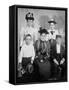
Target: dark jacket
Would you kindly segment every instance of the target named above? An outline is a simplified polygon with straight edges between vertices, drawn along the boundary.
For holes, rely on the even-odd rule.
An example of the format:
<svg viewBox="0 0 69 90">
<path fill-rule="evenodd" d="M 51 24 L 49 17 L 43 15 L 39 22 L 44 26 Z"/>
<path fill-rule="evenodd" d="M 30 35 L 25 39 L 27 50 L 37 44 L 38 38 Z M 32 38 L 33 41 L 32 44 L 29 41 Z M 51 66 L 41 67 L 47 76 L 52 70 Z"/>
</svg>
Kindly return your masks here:
<svg viewBox="0 0 69 90">
<path fill-rule="evenodd" d="M 52 59 L 56 58 L 59 63 L 61 59 L 64 58 L 65 58 L 65 49 L 63 45 L 61 43 L 60 50 L 60 54 L 57 54 L 56 45 L 58 43 L 55 43 L 52 47 L 51 45 L 51 50 L 50 55 Z"/>
</svg>

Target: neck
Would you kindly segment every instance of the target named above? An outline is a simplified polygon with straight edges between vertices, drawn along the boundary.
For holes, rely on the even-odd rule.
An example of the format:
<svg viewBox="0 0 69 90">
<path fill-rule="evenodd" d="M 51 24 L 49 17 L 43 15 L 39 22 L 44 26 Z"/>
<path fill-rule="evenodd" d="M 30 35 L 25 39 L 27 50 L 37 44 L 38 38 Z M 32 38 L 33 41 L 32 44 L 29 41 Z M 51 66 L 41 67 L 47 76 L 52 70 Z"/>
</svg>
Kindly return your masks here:
<svg viewBox="0 0 69 90">
<path fill-rule="evenodd" d="M 51 28 L 49 29 L 54 30 L 56 28 Z"/>
<path fill-rule="evenodd" d="M 26 44 L 28 46 L 31 44 Z"/>
<path fill-rule="evenodd" d="M 58 42 L 57 44 L 61 46 L 60 42 L 59 44 Z"/>
<path fill-rule="evenodd" d="M 45 40 L 40 40 L 41 42 L 45 42 Z"/>
</svg>

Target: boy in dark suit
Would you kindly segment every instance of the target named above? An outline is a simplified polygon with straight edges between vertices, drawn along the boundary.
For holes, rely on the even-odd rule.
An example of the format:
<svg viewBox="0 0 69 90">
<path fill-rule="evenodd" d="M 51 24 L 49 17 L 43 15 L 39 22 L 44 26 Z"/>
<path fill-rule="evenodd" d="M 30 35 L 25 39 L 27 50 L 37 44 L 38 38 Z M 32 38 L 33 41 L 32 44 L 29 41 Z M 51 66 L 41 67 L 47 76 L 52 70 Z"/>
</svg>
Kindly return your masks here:
<svg viewBox="0 0 69 90">
<path fill-rule="evenodd" d="M 61 41 L 62 41 L 61 37 L 62 39 L 61 35 L 56 35 L 56 40 L 54 45 L 52 47 L 51 45 L 51 50 L 50 55 L 51 53 L 51 58 L 53 61 L 52 62 L 53 64 L 51 65 L 55 67 L 52 67 L 52 71 L 54 71 L 53 74 L 54 74 L 54 78 L 57 79 L 61 79 L 61 77 L 64 78 L 65 76 L 65 48 L 63 46 Z"/>
</svg>

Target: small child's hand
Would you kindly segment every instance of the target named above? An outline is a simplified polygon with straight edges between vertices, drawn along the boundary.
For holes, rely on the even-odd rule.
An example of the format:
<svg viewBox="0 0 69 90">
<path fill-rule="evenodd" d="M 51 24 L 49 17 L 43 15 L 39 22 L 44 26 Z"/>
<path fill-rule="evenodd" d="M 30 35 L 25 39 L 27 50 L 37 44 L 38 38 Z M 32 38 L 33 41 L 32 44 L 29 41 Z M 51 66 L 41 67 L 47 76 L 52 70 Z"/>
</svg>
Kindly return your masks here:
<svg viewBox="0 0 69 90">
<path fill-rule="evenodd" d="M 18 65 L 18 70 L 21 70 L 22 68 L 22 64 L 20 62 Z"/>
<path fill-rule="evenodd" d="M 53 60 L 55 64 L 59 65 L 58 61 L 55 59 Z"/>
<path fill-rule="evenodd" d="M 31 60 L 31 64 L 33 64 L 33 60 Z"/>
<path fill-rule="evenodd" d="M 40 62 L 43 62 L 43 60 L 40 60 Z"/>
<path fill-rule="evenodd" d="M 61 64 L 63 64 L 65 60 L 65 58 L 63 58 L 60 63 Z"/>
</svg>

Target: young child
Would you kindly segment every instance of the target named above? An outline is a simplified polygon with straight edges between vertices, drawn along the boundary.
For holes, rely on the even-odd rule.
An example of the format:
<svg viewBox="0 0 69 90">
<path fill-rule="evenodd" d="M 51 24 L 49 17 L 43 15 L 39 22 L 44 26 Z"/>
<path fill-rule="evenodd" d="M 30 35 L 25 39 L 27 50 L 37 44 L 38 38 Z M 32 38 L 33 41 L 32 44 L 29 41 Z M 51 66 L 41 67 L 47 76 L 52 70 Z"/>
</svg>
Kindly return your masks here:
<svg viewBox="0 0 69 90">
<path fill-rule="evenodd" d="M 32 43 L 30 42 L 32 42 L 32 38 L 30 34 L 27 34 L 25 37 L 25 44 L 22 46 L 21 51 L 19 56 L 19 60 L 18 63 L 22 63 L 22 66 L 25 71 L 29 63 L 33 64 L 34 59 L 35 55 L 34 47 Z"/>
</svg>

